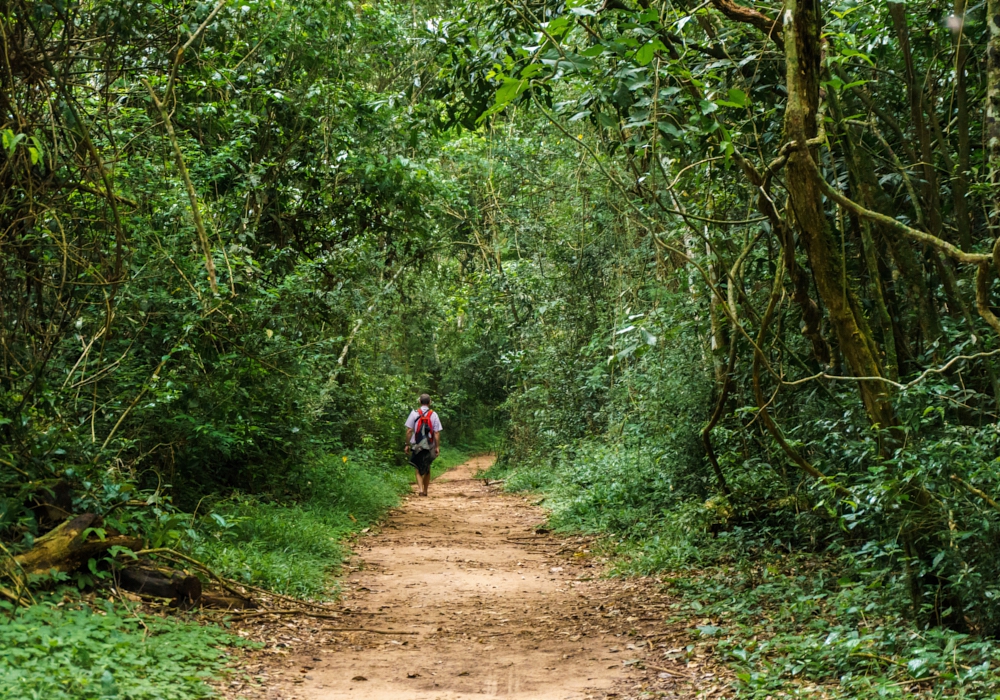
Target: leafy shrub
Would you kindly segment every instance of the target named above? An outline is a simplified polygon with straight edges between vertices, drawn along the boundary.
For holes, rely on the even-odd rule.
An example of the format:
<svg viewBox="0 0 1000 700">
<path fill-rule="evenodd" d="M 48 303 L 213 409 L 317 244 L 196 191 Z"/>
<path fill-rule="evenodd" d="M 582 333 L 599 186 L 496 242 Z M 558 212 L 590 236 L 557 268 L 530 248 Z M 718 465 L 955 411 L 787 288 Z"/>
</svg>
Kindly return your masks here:
<svg viewBox="0 0 1000 700">
<path fill-rule="evenodd" d="M 108 700 L 112 698 L 127 698 L 131 700 L 190 700 L 215 696 L 206 681 L 221 670 L 225 661 L 223 646 L 240 642 L 217 628 L 135 614 L 106 602 L 88 606 L 47 601 L 31 607 L 9 611 L 9 616 L 0 615 L 0 700 Z"/>
</svg>

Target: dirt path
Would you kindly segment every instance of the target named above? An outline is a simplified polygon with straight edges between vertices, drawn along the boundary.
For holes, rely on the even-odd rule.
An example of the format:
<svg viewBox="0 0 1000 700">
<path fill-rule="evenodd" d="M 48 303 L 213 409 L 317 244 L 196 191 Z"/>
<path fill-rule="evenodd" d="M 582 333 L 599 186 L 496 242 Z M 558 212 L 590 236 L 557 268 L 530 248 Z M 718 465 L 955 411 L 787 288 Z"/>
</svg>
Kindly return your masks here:
<svg viewBox="0 0 1000 700">
<path fill-rule="evenodd" d="M 287 623 L 286 643 L 272 637 L 274 655 L 245 669 L 264 689 L 264 697 L 285 700 L 455 700 L 485 696 L 529 700 L 582 700 L 590 698 L 693 697 L 699 669 L 669 637 L 686 634 L 681 629 L 649 635 L 649 623 L 663 619 L 668 604 L 647 586 L 598 579 L 604 565 L 592 557 L 585 539 L 562 540 L 535 531 L 545 520 L 543 512 L 525 497 L 503 494 L 472 478 L 491 458 L 479 456 L 434 480 L 428 498 L 409 497 L 376 532 L 360 539 L 356 547 L 355 571 L 343 582 L 343 622 L 383 632 L 340 632 L 324 635 L 318 622 Z"/>
</svg>

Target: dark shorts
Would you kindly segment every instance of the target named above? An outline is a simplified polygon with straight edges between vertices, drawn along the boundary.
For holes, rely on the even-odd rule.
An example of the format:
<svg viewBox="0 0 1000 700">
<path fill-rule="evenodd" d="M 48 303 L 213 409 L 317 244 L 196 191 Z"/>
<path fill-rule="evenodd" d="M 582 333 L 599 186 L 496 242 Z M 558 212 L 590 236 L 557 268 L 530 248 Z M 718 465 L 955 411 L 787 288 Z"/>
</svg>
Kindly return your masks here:
<svg viewBox="0 0 1000 700">
<path fill-rule="evenodd" d="M 433 449 L 411 452 L 410 458 L 410 462 L 417 470 L 420 475 L 425 475 L 429 473 L 431 465 L 435 458 Z"/>
</svg>

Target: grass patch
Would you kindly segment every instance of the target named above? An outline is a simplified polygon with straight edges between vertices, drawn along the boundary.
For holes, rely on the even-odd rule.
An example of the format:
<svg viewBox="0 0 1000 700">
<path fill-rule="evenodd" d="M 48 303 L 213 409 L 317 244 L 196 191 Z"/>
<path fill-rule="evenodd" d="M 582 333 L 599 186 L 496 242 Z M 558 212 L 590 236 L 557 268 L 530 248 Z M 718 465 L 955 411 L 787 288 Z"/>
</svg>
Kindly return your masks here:
<svg viewBox="0 0 1000 700">
<path fill-rule="evenodd" d="M 114 698 L 133 700 L 192 700 L 216 695 L 205 681 L 222 671 L 226 658 L 223 646 L 245 643 L 215 627 L 132 614 L 118 606 L 105 602 L 93 606 L 44 601 L 36 605 L 0 615 L 0 700 L 107 700 Z"/>
<path fill-rule="evenodd" d="M 348 535 L 379 520 L 410 486 L 409 468 L 378 465 L 364 452 L 347 455 L 331 455 L 311 466 L 304 476 L 307 496 L 303 501 L 289 503 L 267 502 L 255 497 L 239 495 L 215 504 L 212 517 L 205 520 L 197 542 L 193 546 L 194 553 L 226 576 L 285 594 L 307 597 L 329 597 L 337 593 L 331 577 L 348 553 L 342 542 Z"/>
</svg>

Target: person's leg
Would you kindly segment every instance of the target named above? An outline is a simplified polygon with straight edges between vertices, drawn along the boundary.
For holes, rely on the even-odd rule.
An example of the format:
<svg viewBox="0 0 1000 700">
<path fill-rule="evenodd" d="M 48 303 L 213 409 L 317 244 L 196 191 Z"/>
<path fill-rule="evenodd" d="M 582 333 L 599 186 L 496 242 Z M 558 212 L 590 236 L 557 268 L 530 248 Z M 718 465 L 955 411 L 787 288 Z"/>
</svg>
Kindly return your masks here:
<svg viewBox="0 0 1000 700">
<path fill-rule="evenodd" d="M 421 471 L 422 473 L 421 489 L 423 494 L 427 497 L 430 478 L 430 468 L 432 460 L 431 453 L 430 451 L 426 451 L 423 456 L 422 467 Z"/>
<path fill-rule="evenodd" d="M 425 469 L 425 460 L 422 452 L 420 453 L 415 453 L 412 455 L 411 462 L 416 470 L 416 483 L 418 495 L 423 496 L 424 494 L 423 476 Z"/>
</svg>

